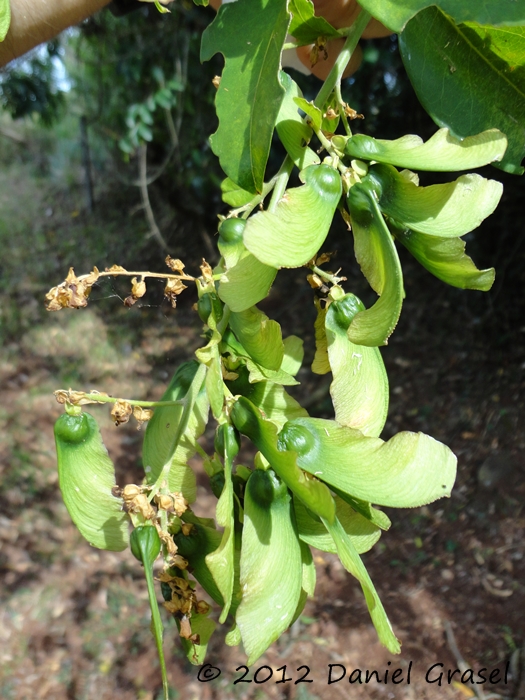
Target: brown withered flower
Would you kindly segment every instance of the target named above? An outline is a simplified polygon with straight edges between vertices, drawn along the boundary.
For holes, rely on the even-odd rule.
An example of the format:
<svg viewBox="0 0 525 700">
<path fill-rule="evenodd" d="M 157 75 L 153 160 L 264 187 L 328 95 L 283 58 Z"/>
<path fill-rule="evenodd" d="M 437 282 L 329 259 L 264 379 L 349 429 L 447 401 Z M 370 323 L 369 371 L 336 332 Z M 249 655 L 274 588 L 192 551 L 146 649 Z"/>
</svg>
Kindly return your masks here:
<svg viewBox="0 0 525 700">
<path fill-rule="evenodd" d="M 145 409 L 139 406 L 133 406 L 133 415 L 136 420 L 138 424 L 138 429 L 140 429 L 144 422 L 146 422 L 150 420 L 153 414 L 153 409 Z"/>
<path fill-rule="evenodd" d="M 166 265 L 175 273 L 182 273 L 185 267 L 184 263 L 179 259 L 174 259 L 168 255 L 165 259 Z"/>
<path fill-rule="evenodd" d="M 183 290 L 187 288 L 179 278 L 175 278 L 168 279 L 165 287 L 164 292 L 165 297 L 169 300 L 173 308 L 176 308 L 177 296 L 181 294 Z"/>
<path fill-rule="evenodd" d="M 133 408 L 128 402 L 124 401 L 118 400 L 114 405 L 111 411 L 111 415 L 114 422 L 116 426 L 124 424 L 128 422 L 133 412 Z"/>
</svg>

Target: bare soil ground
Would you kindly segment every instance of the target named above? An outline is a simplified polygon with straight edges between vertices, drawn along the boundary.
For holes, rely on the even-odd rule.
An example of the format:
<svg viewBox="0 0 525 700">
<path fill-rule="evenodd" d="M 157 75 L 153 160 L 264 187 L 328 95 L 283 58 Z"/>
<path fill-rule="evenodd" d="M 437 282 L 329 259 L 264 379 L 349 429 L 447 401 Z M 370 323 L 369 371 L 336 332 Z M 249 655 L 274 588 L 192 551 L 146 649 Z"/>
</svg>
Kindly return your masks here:
<svg viewBox="0 0 525 700">
<path fill-rule="evenodd" d="M 245 657 L 239 648 L 226 647 L 222 630 L 212 638 L 207 661 L 222 674 L 205 683 L 181 652 L 174 622 L 166 618 L 165 648 L 174 698 L 247 698 L 449 700 L 472 697 L 525 698 L 525 378 L 523 277 L 518 288 L 496 288 L 494 298 L 447 288 L 406 259 L 405 266 L 407 299 L 399 326 L 383 352 L 391 383 L 391 404 L 385 437 L 399 430 L 422 430 L 451 446 L 459 460 L 458 479 L 451 498 L 420 509 L 388 511 L 394 525 L 364 559 L 403 647 L 400 657 L 392 657 L 379 645 L 358 586 L 333 555 L 317 553 L 318 585 L 300 620 L 260 659 L 241 683 Z M 115 298 L 108 307 L 96 301 L 84 312 L 62 312 L 30 330 L 19 344 L 4 348 L 0 361 L 1 506 L 0 513 L 0 697 L 4 700 L 154 700 L 160 693 L 160 675 L 150 628 L 146 591 L 140 565 L 129 555 L 95 551 L 83 541 L 71 523 L 58 491 L 52 424 L 61 411 L 51 392 L 58 387 L 95 388 L 124 397 L 158 397 L 177 364 L 190 356 L 201 340 L 190 301 L 175 313 L 165 307 L 128 310 L 124 323 Z M 266 306 L 269 314 L 277 316 L 287 334 L 299 331 L 306 339 L 307 355 L 300 392 L 315 415 L 330 415 L 328 384 L 307 370 L 312 354 L 312 295 L 301 274 L 288 274 Z M 115 430 L 103 406 L 95 411 L 121 483 L 139 480 L 141 433 L 131 424 Z M 447 671 L 465 667 L 473 669 L 475 682 L 480 669 L 500 669 L 499 682 L 470 685 L 457 673 L 448 682 Z M 199 472 L 199 515 L 212 508 L 206 478 L 196 461 Z M 381 681 L 365 682 L 365 671 L 377 670 Z M 212 430 L 204 436 L 203 447 L 211 447 Z M 140 329 L 128 330 L 140 318 Z"/>
</svg>

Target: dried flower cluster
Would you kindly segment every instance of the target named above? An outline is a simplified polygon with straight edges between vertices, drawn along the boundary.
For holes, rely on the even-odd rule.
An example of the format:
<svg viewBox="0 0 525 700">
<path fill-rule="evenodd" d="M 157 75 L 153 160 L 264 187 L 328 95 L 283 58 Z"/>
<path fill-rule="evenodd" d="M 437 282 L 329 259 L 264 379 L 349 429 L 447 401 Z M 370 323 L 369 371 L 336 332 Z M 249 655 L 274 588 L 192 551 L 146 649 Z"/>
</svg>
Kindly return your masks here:
<svg viewBox="0 0 525 700">
<path fill-rule="evenodd" d="M 100 272 L 95 266 L 89 274 L 77 277 L 72 267 L 63 283 L 50 290 L 46 295 L 46 310 L 51 311 L 57 311 L 66 308 L 82 308 L 87 306 L 89 295 L 94 284 L 102 277 L 124 275 L 133 277 L 131 281 L 131 292 L 124 300 L 125 306 L 130 307 L 143 297 L 147 291 L 145 278 L 158 278 L 167 280 L 164 290 L 165 295 L 174 309 L 176 306 L 177 298 L 187 286 L 181 280 L 195 281 L 193 277 L 184 273 L 185 264 L 180 260 L 167 255 L 165 262 L 172 272 L 168 274 L 145 272 L 131 272 L 119 265 L 115 265 Z"/>
</svg>

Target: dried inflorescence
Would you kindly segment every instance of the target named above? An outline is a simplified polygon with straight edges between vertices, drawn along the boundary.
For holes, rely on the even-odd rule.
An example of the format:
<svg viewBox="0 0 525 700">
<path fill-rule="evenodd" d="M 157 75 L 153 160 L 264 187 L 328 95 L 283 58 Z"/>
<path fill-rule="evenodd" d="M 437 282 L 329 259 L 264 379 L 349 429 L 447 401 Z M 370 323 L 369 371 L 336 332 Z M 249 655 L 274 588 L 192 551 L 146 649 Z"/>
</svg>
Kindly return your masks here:
<svg viewBox="0 0 525 700">
<path fill-rule="evenodd" d="M 180 260 L 167 255 L 165 262 L 172 272 L 168 274 L 145 272 L 131 272 L 118 265 L 114 265 L 101 273 L 95 266 L 91 273 L 77 277 L 71 267 L 65 281 L 50 290 L 46 295 L 46 310 L 51 311 L 57 311 L 63 308 L 82 308 L 87 306 L 89 295 L 93 286 L 101 277 L 114 276 L 133 276 L 131 283 L 131 292 L 124 300 L 125 306 L 132 307 L 147 291 L 145 279 L 150 278 L 166 279 L 166 285 L 164 291 L 166 297 L 175 309 L 177 298 L 186 287 L 182 280 L 194 281 L 193 277 L 183 272 L 186 265 Z"/>
</svg>

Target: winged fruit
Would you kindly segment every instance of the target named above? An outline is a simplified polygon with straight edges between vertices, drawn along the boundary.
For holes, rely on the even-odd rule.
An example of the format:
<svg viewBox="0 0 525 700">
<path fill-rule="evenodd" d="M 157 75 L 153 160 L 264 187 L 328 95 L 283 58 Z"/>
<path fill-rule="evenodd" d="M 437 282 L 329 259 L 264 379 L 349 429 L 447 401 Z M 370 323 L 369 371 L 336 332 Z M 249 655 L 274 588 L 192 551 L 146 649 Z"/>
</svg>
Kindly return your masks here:
<svg viewBox="0 0 525 700">
<path fill-rule="evenodd" d="M 259 260 L 265 264 L 275 268 L 286 267 L 300 267 L 314 257 L 328 234 L 331 222 L 342 193 L 341 179 L 337 170 L 325 164 L 307 166 L 299 175 L 304 184 L 300 187 L 288 189 L 273 211 L 264 211 L 256 214 L 248 219 L 244 233 L 244 243 L 248 250 Z"/>
<path fill-rule="evenodd" d="M 103 443 L 97 423 L 90 414 L 83 412 L 76 415 L 63 414 L 56 422 L 54 430 L 58 463 L 59 483 L 64 501 L 72 520 L 86 540 L 96 548 L 122 552 L 127 546 L 128 540 L 128 516 L 122 511 L 122 501 L 111 494 L 115 484 L 114 466 Z"/>
</svg>

